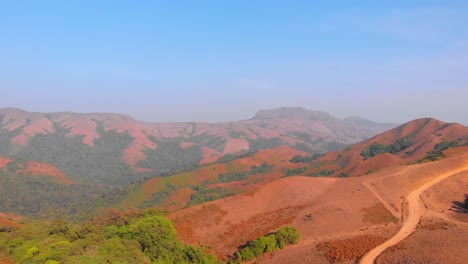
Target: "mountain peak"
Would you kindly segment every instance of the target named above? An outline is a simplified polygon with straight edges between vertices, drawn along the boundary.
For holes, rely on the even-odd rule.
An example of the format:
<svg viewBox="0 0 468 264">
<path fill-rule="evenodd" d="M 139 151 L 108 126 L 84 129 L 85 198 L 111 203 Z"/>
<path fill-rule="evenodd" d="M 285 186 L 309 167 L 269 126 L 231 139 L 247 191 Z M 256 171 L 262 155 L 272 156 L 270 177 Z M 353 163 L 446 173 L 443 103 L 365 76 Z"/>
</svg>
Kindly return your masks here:
<svg viewBox="0 0 468 264">
<path fill-rule="evenodd" d="M 276 119 L 289 118 L 302 117 L 314 120 L 328 120 L 336 118 L 326 112 L 322 111 L 309 110 L 301 107 L 282 107 L 274 109 L 266 110 L 261 110 L 256 113 L 253 119 Z"/>
</svg>

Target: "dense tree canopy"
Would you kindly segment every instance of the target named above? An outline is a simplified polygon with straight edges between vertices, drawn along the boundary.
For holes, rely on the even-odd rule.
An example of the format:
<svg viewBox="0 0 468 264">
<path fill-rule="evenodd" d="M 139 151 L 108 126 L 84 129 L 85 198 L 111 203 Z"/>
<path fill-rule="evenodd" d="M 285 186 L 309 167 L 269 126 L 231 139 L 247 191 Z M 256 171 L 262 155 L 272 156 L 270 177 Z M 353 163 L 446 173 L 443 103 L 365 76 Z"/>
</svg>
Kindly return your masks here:
<svg viewBox="0 0 468 264">
<path fill-rule="evenodd" d="M 185 245 L 177 238 L 176 231 L 171 221 L 164 217 L 161 213 L 154 211 L 145 211 L 128 215 L 114 211 L 111 216 L 103 219 L 95 219 L 75 226 L 63 220 L 48 221 L 50 222 L 30 221 L 25 227 L 11 231 L 0 232 L 0 249 L 10 255 L 20 263 L 46 263 L 50 264 L 59 263 L 164 263 L 218 263 L 216 257 L 207 253 L 201 248 Z"/>
</svg>

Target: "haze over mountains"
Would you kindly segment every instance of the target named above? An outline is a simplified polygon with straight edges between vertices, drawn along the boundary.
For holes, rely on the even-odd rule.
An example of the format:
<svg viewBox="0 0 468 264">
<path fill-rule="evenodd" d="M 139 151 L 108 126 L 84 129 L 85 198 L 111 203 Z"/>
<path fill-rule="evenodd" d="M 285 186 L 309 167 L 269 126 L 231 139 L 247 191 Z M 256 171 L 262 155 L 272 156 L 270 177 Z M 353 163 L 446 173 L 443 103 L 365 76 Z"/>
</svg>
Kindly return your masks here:
<svg viewBox="0 0 468 264">
<path fill-rule="evenodd" d="M 70 177 L 66 181 L 97 180 L 103 183 L 117 185 L 125 184 L 136 180 L 135 174 L 140 173 L 159 174 L 207 163 L 214 162 L 225 155 L 239 154 L 286 145 L 313 154 L 336 150 L 368 138 L 395 126 L 394 124 L 377 123 L 357 117 L 344 119 L 336 118 L 325 112 L 308 110 L 301 108 L 286 107 L 276 109 L 259 111 L 252 119 L 234 122 L 218 123 L 151 123 L 141 122 L 124 115 L 94 113 L 90 114 L 70 113 L 34 113 L 12 108 L 0 109 L 0 156 L 4 156 L 30 167 L 34 165 L 23 163 L 32 161 L 37 162 L 34 167 L 47 167 L 44 163 L 53 165 L 48 171 L 63 171 L 49 174 L 56 177 Z"/>
</svg>

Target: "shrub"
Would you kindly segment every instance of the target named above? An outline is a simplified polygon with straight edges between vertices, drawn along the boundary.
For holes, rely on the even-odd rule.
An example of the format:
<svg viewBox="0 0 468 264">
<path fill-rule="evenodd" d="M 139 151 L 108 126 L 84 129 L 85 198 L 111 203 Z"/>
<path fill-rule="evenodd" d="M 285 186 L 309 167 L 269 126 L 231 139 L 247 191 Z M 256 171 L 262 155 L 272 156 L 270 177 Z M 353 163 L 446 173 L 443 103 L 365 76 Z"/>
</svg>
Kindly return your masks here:
<svg viewBox="0 0 468 264">
<path fill-rule="evenodd" d="M 241 249 L 235 253 L 232 262 L 236 263 L 244 261 L 249 261 L 265 253 L 271 252 L 276 249 L 281 249 L 288 245 L 297 243 L 300 237 L 300 235 L 295 228 L 291 227 L 284 227 L 274 233 L 263 236 L 255 240 L 249 242 Z"/>
<path fill-rule="evenodd" d="M 290 161 L 292 163 L 305 163 L 313 161 L 323 156 L 325 154 L 318 153 L 320 154 L 315 154 L 311 156 L 305 156 L 297 155 L 293 157 Z"/>
<path fill-rule="evenodd" d="M 285 227 L 276 232 L 275 235 L 276 240 L 278 248 L 284 248 L 284 246 L 291 244 L 295 244 L 299 241 L 300 237 L 300 235 L 295 228 L 291 227 Z"/>
<path fill-rule="evenodd" d="M 395 154 L 407 148 L 413 144 L 413 143 L 409 138 L 408 136 L 402 138 L 395 141 L 395 142 L 388 146 L 381 144 L 377 142 L 374 142 L 363 150 L 360 154 L 366 159 L 382 154 L 387 153 Z"/>
</svg>

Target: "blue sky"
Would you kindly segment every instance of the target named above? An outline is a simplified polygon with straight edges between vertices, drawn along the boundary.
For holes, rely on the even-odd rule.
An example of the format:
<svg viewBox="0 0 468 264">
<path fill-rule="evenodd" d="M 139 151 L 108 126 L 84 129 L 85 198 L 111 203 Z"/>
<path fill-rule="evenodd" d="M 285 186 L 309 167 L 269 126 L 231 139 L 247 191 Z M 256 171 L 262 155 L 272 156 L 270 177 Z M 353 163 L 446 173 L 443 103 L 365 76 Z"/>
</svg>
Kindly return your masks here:
<svg viewBox="0 0 468 264">
<path fill-rule="evenodd" d="M 0 107 L 16 107 L 31 111 L 119 112 L 147 121 L 225 121 L 251 118 L 257 110 L 285 106 L 297 106 L 326 111 L 339 117 L 358 115 L 378 121 L 405 122 L 415 118 L 428 116 L 468 124 L 468 15 L 467 1 L 363 1 L 209 1 L 205 0 L 167 1 L 0 1 Z"/>
</svg>

